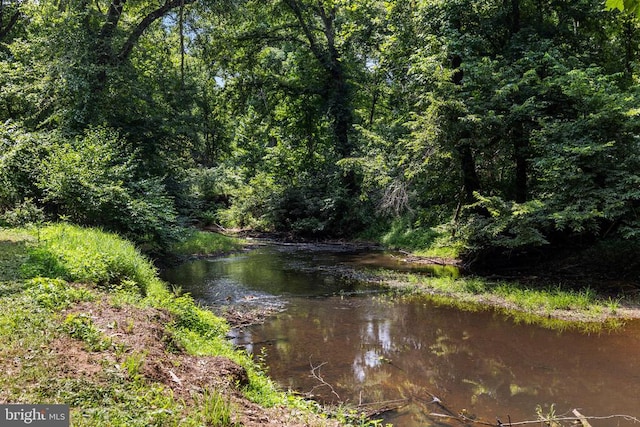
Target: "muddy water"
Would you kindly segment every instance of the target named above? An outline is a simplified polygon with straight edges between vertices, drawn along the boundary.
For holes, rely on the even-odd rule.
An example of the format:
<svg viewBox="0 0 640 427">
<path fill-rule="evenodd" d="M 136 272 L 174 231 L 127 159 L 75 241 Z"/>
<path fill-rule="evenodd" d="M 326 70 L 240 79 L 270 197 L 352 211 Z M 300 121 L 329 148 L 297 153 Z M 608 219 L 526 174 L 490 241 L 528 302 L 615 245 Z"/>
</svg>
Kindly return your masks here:
<svg viewBox="0 0 640 427">
<path fill-rule="evenodd" d="M 441 423 L 444 419 L 430 414 L 465 413 L 495 424 L 498 417 L 502 422 L 535 420 L 538 406 L 544 414 L 554 410 L 556 415 L 570 414 L 575 407 L 588 417 L 624 414 L 640 417 L 640 323 L 630 322 L 622 330 L 589 335 L 576 332 L 556 332 L 533 326 L 517 325 L 495 312 L 465 312 L 420 301 L 409 301 L 387 297 L 360 283 L 342 278 L 345 271 L 373 268 L 411 268 L 398 260 L 375 252 L 357 253 L 334 247 L 274 246 L 223 259 L 193 261 L 166 273 L 166 279 L 181 286 L 204 303 L 271 305 L 281 310 L 264 324 L 235 332 L 235 343 L 256 354 L 263 354 L 271 377 L 285 387 L 313 395 L 326 402 L 340 401 L 375 407 L 384 404 L 397 409 L 384 414 L 384 420 L 398 426 L 422 426 Z M 594 427 L 628 425 L 632 423 L 617 418 L 593 421 Z M 424 274 L 457 274 L 452 270 L 425 270 Z"/>
</svg>

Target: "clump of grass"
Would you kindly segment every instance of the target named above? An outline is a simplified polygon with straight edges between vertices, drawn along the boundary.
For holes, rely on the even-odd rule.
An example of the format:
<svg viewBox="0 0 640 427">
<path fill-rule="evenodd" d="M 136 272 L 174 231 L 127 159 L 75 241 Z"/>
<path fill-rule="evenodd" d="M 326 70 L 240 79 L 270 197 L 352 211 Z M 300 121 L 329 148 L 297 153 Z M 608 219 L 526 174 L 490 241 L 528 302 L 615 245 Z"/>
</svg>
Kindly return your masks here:
<svg viewBox="0 0 640 427">
<path fill-rule="evenodd" d="M 199 404 L 205 425 L 213 425 L 223 427 L 229 427 L 234 425 L 231 416 L 231 405 L 228 399 L 215 390 L 206 389 Z"/>
<path fill-rule="evenodd" d="M 588 288 L 580 290 L 567 290 L 557 286 L 539 289 L 523 287 L 515 284 L 506 283 L 502 283 L 492 289 L 492 292 L 503 297 L 517 306 L 523 309 L 550 312 L 554 310 L 595 310 L 601 306 L 596 294 L 592 289 Z"/>
<path fill-rule="evenodd" d="M 194 230 L 185 230 L 183 238 L 171 246 L 171 252 L 177 255 L 208 255 L 217 254 L 223 252 L 227 252 L 238 249 L 242 244 L 240 240 L 217 233 Z"/>
<path fill-rule="evenodd" d="M 40 243 L 29 251 L 29 256 L 22 268 L 23 275 L 28 278 L 40 276 L 45 277 L 60 278 L 70 281 L 95 284 L 109 288 L 119 285 L 127 280 L 136 283 L 140 292 L 144 294 L 152 282 L 157 279 L 157 271 L 153 264 L 141 254 L 133 244 L 114 234 L 94 229 L 87 229 L 67 224 L 57 224 L 40 228 Z"/>
<path fill-rule="evenodd" d="M 83 313 L 78 314 L 69 314 L 64 321 L 62 325 L 63 330 L 72 337 L 83 341 L 86 345 L 88 350 L 98 352 L 108 349 L 112 344 L 111 340 L 103 335 L 101 331 L 94 325 L 90 317 Z"/>
<path fill-rule="evenodd" d="M 26 281 L 25 295 L 30 297 L 40 306 L 47 309 L 58 311 L 67 308 L 72 304 L 82 301 L 89 301 L 94 299 L 94 296 L 88 289 L 79 287 L 72 287 L 65 281 L 61 279 L 55 279 L 38 277 Z"/>
</svg>

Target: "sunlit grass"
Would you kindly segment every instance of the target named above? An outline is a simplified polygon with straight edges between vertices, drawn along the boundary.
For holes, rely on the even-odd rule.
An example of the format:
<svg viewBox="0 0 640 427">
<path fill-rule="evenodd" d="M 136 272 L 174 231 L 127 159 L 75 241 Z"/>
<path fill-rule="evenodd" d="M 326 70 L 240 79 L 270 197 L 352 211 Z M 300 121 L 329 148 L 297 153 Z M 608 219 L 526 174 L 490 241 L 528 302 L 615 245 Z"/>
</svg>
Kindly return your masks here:
<svg viewBox="0 0 640 427">
<path fill-rule="evenodd" d="M 508 301 L 525 310 L 543 310 L 549 312 L 555 310 L 592 310 L 598 307 L 598 309 L 604 308 L 604 304 L 597 297 L 596 293 L 591 288 L 586 288 L 579 290 L 565 290 L 558 286 L 539 289 L 529 288 L 514 284 L 505 283 L 502 283 L 492 288 L 492 292 L 503 297 Z"/>
<path fill-rule="evenodd" d="M 111 288 L 127 282 L 136 285 L 143 294 L 152 281 L 156 280 L 157 270 L 149 260 L 145 258 L 133 244 L 114 234 L 94 229 L 87 229 L 67 224 L 55 224 L 38 229 L 39 243 L 29 249 L 29 256 L 21 268 L 24 277 L 33 277 L 42 276 L 84 283 L 91 283 Z"/>
</svg>

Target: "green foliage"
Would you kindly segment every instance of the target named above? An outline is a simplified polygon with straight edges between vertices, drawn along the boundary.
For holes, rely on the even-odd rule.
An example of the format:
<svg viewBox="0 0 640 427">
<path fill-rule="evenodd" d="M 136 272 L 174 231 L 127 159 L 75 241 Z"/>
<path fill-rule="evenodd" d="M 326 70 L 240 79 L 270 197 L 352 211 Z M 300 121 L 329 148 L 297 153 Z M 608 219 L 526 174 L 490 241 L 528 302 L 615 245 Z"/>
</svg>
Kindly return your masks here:
<svg viewBox="0 0 640 427">
<path fill-rule="evenodd" d="M 640 1 L 636 0 L 606 0 L 606 7 L 610 9 L 617 9 L 621 11 L 626 11 L 633 14 L 640 16 Z"/>
<path fill-rule="evenodd" d="M 9 221 L 15 216 L 17 221 L 25 210 L 35 214 L 36 206 L 20 207 L 19 204 L 36 204 L 41 195 L 38 189 L 34 184 L 38 179 L 41 162 L 47 155 L 49 147 L 49 139 L 44 133 L 29 132 L 14 122 L 8 121 L 0 124 L 0 212 L 9 210 L 16 212 L 6 214 Z"/>
<path fill-rule="evenodd" d="M 419 227 L 415 228 L 406 220 L 397 220 L 392 223 L 391 228 L 382 238 L 382 243 L 390 247 L 397 248 L 405 248 L 413 250 L 427 248 L 433 244 L 439 233 L 430 228 Z"/>
<path fill-rule="evenodd" d="M 566 244 L 579 236 L 583 240 L 638 237 L 638 47 L 640 27 L 636 0 L 607 0 L 607 7 L 632 13 L 608 13 L 600 1 L 246 1 L 221 9 L 219 4 L 190 4 L 174 20 L 170 6 L 155 13 L 151 3 L 128 4 L 117 17 L 97 4 L 22 3 L 20 23 L 4 39 L 0 54 L 0 212 L 4 223 L 14 224 L 63 218 L 80 225 L 98 226 L 132 239 L 146 250 L 160 252 L 172 244 L 178 224 L 219 225 L 291 232 L 313 237 L 350 236 L 381 220 L 411 217 L 411 236 L 397 232 L 390 241 L 420 247 L 428 244 L 431 227 L 453 223 L 452 234 L 472 252 Z"/>
<path fill-rule="evenodd" d="M 14 207 L 4 212 L 0 217 L 0 221 L 4 222 L 11 227 L 21 227 L 33 225 L 38 225 L 43 223 L 45 219 L 44 210 L 35 204 L 32 199 L 26 199 Z"/>
<path fill-rule="evenodd" d="M 97 329 L 90 317 L 87 314 L 82 313 L 78 314 L 68 314 L 62 324 L 62 330 L 72 337 L 83 341 L 86 345 L 88 350 L 96 352 L 102 351 L 108 349 L 112 344 L 111 340 L 103 335 L 101 331 Z"/>
<path fill-rule="evenodd" d="M 215 390 L 205 390 L 200 403 L 199 401 L 199 407 L 201 407 L 204 420 L 203 421 L 207 424 L 223 427 L 230 427 L 235 425 L 232 421 L 231 415 L 232 411 L 231 405 L 228 399 Z"/>
<path fill-rule="evenodd" d="M 181 234 L 181 238 L 171 246 L 170 252 L 179 255 L 208 255 L 231 251 L 240 247 L 240 242 L 233 238 L 217 233 L 200 231 L 196 230 L 185 229 Z"/>
<path fill-rule="evenodd" d="M 542 231 L 547 229 L 543 212 L 544 206 L 540 201 L 533 201 L 522 203 L 517 203 L 510 201 L 505 201 L 498 197 L 484 197 L 477 194 L 478 202 L 469 207 L 470 211 L 480 209 L 489 215 L 473 214 L 466 217 L 467 222 L 461 227 L 459 223 L 451 225 L 458 230 L 458 237 L 466 242 L 468 250 L 476 250 L 492 246 L 511 249 L 542 246 L 548 243 Z"/>
<path fill-rule="evenodd" d="M 159 178 L 137 178 L 135 168 L 135 157 L 123 155 L 122 149 L 123 141 L 117 133 L 109 129 L 99 128 L 88 131 L 84 137 L 75 139 L 73 143 L 62 142 L 54 147 L 50 155 L 44 160 L 38 186 L 43 194 L 43 201 L 47 207 L 58 215 L 79 224 L 104 227 L 110 230 L 120 232 L 143 243 L 165 244 L 171 237 L 172 229 L 176 221 L 175 213 L 172 202 Z"/>
<path fill-rule="evenodd" d="M 75 303 L 83 301 L 89 301 L 94 299 L 93 295 L 87 289 L 78 287 L 73 287 L 63 280 L 40 277 L 37 277 L 26 281 L 25 286 L 26 286 L 25 295 L 34 299 L 39 306 L 54 311 L 59 311 L 64 309 Z"/>
<path fill-rule="evenodd" d="M 173 297 L 165 301 L 164 306 L 176 317 L 175 327 L 179 329 L 192 332 L 207 340 L 213 340 L 217 338 L 225 336 L 228 331 L 228 326 L 224 320 L 216 316 L 210 311 L 198 307 L 189 295 L 184 295 L 179 297 Z"/>
</svg>

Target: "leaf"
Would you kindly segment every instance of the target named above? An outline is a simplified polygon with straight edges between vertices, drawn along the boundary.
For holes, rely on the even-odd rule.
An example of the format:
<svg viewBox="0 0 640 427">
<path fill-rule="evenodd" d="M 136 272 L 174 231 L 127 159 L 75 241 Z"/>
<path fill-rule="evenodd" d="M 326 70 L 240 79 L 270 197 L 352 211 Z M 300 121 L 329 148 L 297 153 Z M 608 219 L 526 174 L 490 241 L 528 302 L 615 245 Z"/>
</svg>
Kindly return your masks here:
<svg viewBox="0 0 640 427">
<path fill-rule="evenodd" d="M 606 8 L 609 10 L 617 9 L 621 11 L 624 11 L 625 6 L 624 4 L 624 0 L 607 0 L 606 3 Z"/>
<path fill-rule="evenodd" d="M 640 17 L 640 0 L 607 0 L 605 4 L 607 9 L 610 10 L 617 9 L 623 12 L 625 11 Z"/>
</svg>

